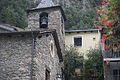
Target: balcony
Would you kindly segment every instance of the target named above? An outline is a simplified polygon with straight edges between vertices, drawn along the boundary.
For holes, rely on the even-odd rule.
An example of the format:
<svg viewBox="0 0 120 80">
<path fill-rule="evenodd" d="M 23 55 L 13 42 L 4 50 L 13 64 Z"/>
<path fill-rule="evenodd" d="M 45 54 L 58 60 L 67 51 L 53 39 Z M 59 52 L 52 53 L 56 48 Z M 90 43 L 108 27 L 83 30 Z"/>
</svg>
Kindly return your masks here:
<svg viewBox="0 0 120 80">
<path fill-rule="evenodd" d="M 104 52 L 103 50 L 103 55 L 104 61 L 120 61 L 120 51 L 114 51 L 114 52 L 111 50 L 105 50 Z"/>
</svg>

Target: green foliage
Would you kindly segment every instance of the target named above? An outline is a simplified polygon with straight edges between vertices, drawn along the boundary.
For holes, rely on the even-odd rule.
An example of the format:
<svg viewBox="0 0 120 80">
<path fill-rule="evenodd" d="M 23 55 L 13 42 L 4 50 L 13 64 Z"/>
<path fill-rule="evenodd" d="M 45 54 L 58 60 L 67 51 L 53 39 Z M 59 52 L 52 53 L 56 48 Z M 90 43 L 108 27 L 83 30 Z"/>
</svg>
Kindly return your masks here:
<svg viewBox="0 0 120 80">
<path fill-rule="evenodd" d="M 31 7 L 32 4 L 35 4 L 33 3 L 31 3 L 27 0 L 0 0 L 0 23 L 9 24 L 13 26 L 14 26 L 18 27 L 23 28 L 27 26 L 27 18 L 26 11 L 25 10 Z"/>
<path fill-rule="evenodd" d="M 65 9 L 65 13 L 67 20 L 65 29 L 66 28 L 68 30 L 75 29 L 73 30 L 78 29 L 83 29 L 94 28 L 93 25 L 95 20 L 96 21 L 98 17 L 98 14 L 97 16 L 96 11 L 94 7 L 90 9 L 84 10 L 82 10 L 83 5 L 77 2 L 73 3 L 73 4 L 66 7 Z M 95 4 L 95 2 L 93 3 L 92 1 L 94 0 L 88 1 L 90 2 L 90 6 L 91 5 Z"/>
<path fill-rule="evenodd" d="M 102 43 L 104 43 L 105 47 L 104 45 L 105 50 L 110 49 L 114 50 L 113 51 L 113 52 L 117 50 L 115 49 L 120 49 L 120 34 L 119 36 L 120 30 L 120 0 L 108 0 L 104 1 L 104 0 L 101 2 L 103 3 L 101 7 L 100 6 L 98 11 L 97 9 L 97 14 L 99 14 L 99 21 L 96 21 L 97 25 L 96 27 L 99 27 L 103 29 L 103 33 L 104 33 L 102 36 Z"/>
<path fill-rule="evenodd" d="M 78 66 L 80 62 L 83 62 L 83 57 L 82 59 L 80 55 L 79 57 L 79 54 L 77 50 L 71 46 L 72 47 L 67 47 L 65 53 L 64 63 L 65 67 L 65 80 L 77 80 L 75 77 L 75 70 L 77 64 Z"/>
<path fill-rule="evenodd" d="M 72 47 L 68 47 L 67 49 L 66 47 L 66 52 L 64 60 L 65 70 L 65 80 L 84 80 L 82 79 L 87 80 L 103 80 L 103 64 L 102 51 L 97 49 L 93 49 L 89 50 L 88 54 L 87 52 L 88 59 L 84 60 L 83 57 L 80 56 L 78 51 L 76 51 L 78 50 Z M 83 76 L 79 77 L 75 75 L 75 69 L 78 68 L 82 70 L 82 72 Z"/>
<path fill-rule="evenodd" d="M 97 7 L 102 5 L 101 4 L 102 0 L 88 0 L 93 7 Z"/>
<path fill-rule="evenodd" d="M 88 55 L 88 60 L 85 61 L 85 75 L 86 79 L 84 80 L 94 80 L 92 79 L 99 80 L 103 80 L 104 79 L 103 76 L 103 64 L 102 51 L 97 49 L 93 49 L 89 51 L 87 57 Z"/>
</svg>

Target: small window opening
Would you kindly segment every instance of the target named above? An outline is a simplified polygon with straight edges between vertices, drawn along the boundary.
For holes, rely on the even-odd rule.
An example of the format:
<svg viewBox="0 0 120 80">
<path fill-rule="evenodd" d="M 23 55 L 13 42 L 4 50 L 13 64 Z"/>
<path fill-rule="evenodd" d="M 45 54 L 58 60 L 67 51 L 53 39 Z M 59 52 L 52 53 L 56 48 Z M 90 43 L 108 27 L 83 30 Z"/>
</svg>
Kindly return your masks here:
<svg viewBox="0 0 120 80">
<path fill-rule="evenodd" d="M 39 22 L 40 24 L 40 28 L 48 28 L 48 13 L 44 12 L 40 14 Z"/>
<path fill-rule="evenodd" d="M 49 37 L 49 34 L 46 34 L 46 37 Z"/>
<path fill-rule="evenodd" d="M 94 42 L 96 39 L 97 38 L 93 38 Z"/>
<path fill-rule="evenodd" d="M 38 37 L 39 39 L 42 38 L 42 35 L 39 35 Z"/>
<path fill-rule="evenodd" d="M 54 55 L 54 44 L 52 40 L 50 43 L 50 52 L 52 57 L 54 57 L 55 53 Z"/>
<path fill-rule="evenodd" d="M 74 37 L 74 46 L 77 47 L 81 47 L 82 45 L 82 37 Z"/>
</svg>

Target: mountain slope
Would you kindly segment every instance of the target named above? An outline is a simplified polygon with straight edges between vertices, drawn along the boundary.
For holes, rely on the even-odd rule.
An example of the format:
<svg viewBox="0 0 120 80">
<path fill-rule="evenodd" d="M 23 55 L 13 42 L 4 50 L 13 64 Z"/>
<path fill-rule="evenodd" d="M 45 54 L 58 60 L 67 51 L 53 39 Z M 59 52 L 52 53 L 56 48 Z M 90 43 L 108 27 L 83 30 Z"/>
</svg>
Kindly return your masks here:
<svg viewBox="0 0 120 80">
<path fill-rule="evenodd" d="M 96 13 L 95 7 L 99 6 L 100 4 L 101 6 L 101 0 L 54 0 L 52 1 L 56 4 L 60 4 L 63 8 L 64 9 L 67 20 L 65 28 L 68 29 L 80 29 L 93 28 L 94 21 L 96 21 L 98 16 Z M 32 1 L 36 1 L 40 2 L 42 0 L 34 0 Z"/>
</svg>

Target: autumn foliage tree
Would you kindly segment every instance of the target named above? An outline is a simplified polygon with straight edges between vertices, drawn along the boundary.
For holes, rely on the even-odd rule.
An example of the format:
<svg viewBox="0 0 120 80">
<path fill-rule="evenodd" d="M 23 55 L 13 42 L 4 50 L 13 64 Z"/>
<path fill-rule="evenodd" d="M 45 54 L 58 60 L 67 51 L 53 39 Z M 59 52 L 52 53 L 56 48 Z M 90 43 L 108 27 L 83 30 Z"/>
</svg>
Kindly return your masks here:
<svg viewBox="0 0 120 80">
<path fill-rule="evenodd" d="M 103 30 L 103 33 L 101 42 L 104 43 L 105 43 L 104 48 L 107 49 L 111 49 L 115 50 L 120 49 L 120 34 L 119 36 L 120 30 L 120 0 L 102 0 L 102 6 L 95 12 L 98 14 L 99 14 L 98 20 L 99 20 L 97 24 L 94 24 L 94 26 L 98 28 Z"/>
</svg>

